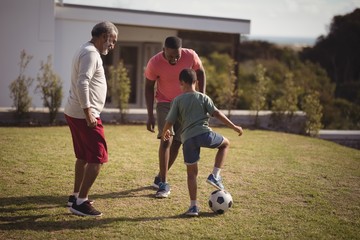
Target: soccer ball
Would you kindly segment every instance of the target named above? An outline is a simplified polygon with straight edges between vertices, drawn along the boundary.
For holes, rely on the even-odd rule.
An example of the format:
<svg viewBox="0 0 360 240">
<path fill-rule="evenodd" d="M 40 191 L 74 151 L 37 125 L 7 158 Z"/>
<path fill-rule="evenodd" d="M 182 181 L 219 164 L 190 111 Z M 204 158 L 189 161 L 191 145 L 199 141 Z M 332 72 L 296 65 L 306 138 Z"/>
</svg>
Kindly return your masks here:
<svg viewBox="0 0 360 240">
<path fill-rule="evenodd" d="M 213 192 L 212 192 L 209 198 L 208 204 L 212 211 L 216 213 L 221 214 L 225 213 L 228 209 L 232 207 L 233 203 L 233 201 L 232 197 L 230 193 L 224 190 L 217 190 Z"/>
</svg>

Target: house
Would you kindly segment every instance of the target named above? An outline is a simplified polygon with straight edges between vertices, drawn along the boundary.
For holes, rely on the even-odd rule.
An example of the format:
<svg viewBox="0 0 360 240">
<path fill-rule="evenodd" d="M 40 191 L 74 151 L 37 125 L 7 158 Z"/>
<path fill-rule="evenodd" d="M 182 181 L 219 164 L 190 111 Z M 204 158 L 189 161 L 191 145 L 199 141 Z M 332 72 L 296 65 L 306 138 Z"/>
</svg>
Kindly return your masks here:
<svg viewBox="0 0 360 240">
<path fill-rule="evenodd" d="M 163 41 L 167 36 L 174 35 L 182 38 L 184 47 L 192 47 L 191 42 L 200 42 L 204 44 L 211 42 L 225 43 L 230 46 L 230 54 L 236 59 L 236 52 L 240 45 L 240 34 L 250 34 L 250 20 L 224 18 L 144 11 L 131 10 L 68 4 L 52 0 L 2 0 L 0 10 L 0 23 L 2 31 L 1 43 L 0 86 L 0 107 L 7 108 L 12 107 L 12 100 L 10 96 L 9 85 L 19 74 L 20 51 L 24 50 L 33 57 L 26 69 L 25 75 L 35 79 L 31 91 L 33 106 L 40 109 L 42 105 L 40 93 L 34 92 L 34 88 L 41 61 L 45 61 L 50 54 L 52 58 L 54 71 L 58 74 L 63 82 L 63 88 L 64 96 L 62 104 L 63 107 L 67 97 L 70 84 L 70 74 L 72 57 L 77 48 L 91 38 L 90 32 L 93 26 L 100 21 L 108 20 L 116 24 L 119 30 L 118 43 L 113 52 L 103 59 L 105 67 L 116 64 L 120 59 L 124 61 L 125 65 L 128 70 L 131 81 L 131 87 L 130 108 L 145 108 L 144 89 L 144 81 L 143 72 L 149 58 L 162 49 Z M 110 102 L 105 106 L 109 108 L 114 107 Z"/>
</svg>

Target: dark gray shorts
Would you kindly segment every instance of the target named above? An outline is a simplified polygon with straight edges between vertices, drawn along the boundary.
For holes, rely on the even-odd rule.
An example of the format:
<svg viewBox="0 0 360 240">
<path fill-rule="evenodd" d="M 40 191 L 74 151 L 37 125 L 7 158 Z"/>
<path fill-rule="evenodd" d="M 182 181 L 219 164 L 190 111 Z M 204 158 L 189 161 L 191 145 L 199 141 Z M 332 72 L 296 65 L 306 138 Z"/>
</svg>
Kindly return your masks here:
<svg viewBox="0 0 360 240">
<path fill-rule="evenodd" d="M 184 161 L 186 165 L 189 165 L 194 164 L 198 162 L 200 158 L 200 149 L 201 147 L 212 148 L 218 148 L 222 143 L 224 139 L 223 136 L 217 133 L 213 132 L 208 132 L 196 136 L 191 138 L 187 140 L 183 143 L 183 151 Z"/>
<path fill-rule="evenodd" d="M 157 103 L 156 107 L 157 123 L 158 129 L 158 133 L 157 138 L 160 139 L 161 139 L 161 135 L 166 121 L 166 117 L 170 109 L 170 103 Z M 181 142 L 181 132 L 182 130 L 179 121 L 176 121 L 171 130 L 170 130 L 173 136 L 174 136 L 174 140 Z"/>
</svg>

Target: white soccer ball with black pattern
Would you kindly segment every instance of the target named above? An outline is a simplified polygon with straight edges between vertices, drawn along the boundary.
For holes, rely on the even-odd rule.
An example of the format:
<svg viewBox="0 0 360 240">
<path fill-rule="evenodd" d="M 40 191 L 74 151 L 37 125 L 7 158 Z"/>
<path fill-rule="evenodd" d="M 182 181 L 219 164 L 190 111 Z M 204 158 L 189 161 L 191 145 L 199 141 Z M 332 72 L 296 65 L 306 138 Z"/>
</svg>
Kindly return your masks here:
<svg viewBox="0 0 360 240">
<path fill-rule="evenodd" d="M 208 203 L 211 210 L 216 213 L 221 214 L 225 213 L 227 211 L 231 208 L 233 204 L 233 200 L 231 194 L 228 192 L 224 190 L 217 190 L 213 192 L 212 192 L 209 198 L 209 199 Z"/>
</svg>

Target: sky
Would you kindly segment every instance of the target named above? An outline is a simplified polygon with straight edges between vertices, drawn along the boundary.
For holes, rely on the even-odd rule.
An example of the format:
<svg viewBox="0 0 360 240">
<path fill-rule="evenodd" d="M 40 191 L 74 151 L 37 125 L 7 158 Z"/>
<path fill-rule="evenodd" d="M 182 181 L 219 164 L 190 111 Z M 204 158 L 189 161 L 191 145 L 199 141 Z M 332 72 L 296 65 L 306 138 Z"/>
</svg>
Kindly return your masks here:
<svg viewBox="0 0 360 240">
<path fill-rule="evenodd" d="M 345 15 L 360 7 L 360 0 L 215 0 L 124 0 L 63 0 L 64 3 L 68 3 L 88 5 L 152 11 L 185 14 L 242 19 L 246 19 L 251 21 L 251 28 L 249 37 L 253 36 L 280 37 L 294 37 L 311 38 L 315 39 L 320 36 L 328 34 L 328 28 L 331 23 L 332 18 L 336 15 Z"/>
</svg>

